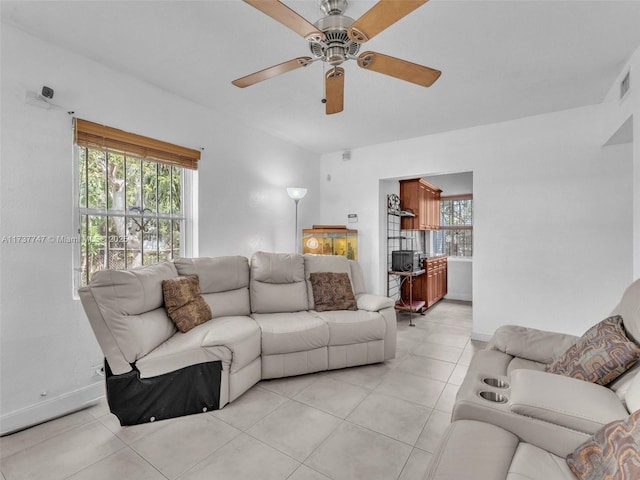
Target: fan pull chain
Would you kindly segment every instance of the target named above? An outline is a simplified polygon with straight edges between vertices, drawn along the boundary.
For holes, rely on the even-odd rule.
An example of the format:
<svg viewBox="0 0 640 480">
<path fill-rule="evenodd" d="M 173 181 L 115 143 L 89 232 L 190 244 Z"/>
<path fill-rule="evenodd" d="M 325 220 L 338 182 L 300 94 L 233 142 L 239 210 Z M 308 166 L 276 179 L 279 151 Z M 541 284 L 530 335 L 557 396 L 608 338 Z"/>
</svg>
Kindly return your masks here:
<svg viewBox="0 0 640 480">
<path fill-rule="evenodd" d="M 326 104 L 327 101 L 326 96 L 326 63 L 322 61 L 323 69 L 323 78 L 322 82 L 323 88 L 323 98 L 321 99 L 321 103 Z"/>
</svg>

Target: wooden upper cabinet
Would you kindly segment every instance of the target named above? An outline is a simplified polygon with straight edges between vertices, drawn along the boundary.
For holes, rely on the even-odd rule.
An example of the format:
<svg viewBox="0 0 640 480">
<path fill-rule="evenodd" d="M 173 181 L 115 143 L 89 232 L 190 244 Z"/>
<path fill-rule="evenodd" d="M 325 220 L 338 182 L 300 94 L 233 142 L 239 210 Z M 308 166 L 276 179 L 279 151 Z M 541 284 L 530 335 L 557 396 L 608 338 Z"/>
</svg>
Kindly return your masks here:
<svg viewBox="0 0 640 480">
<path fill-rule="evenodd" d="M 401 209 L 415 213 L 413 217 L 403 217 L 401 221 L 401 228 L 408 230 L 434 230 L 439 229 L 440 223 L 440 203 L 441 189 L 431 184 L 420 178 L 405 180 L 400 180 L 400 191 Z"/>
</svg>

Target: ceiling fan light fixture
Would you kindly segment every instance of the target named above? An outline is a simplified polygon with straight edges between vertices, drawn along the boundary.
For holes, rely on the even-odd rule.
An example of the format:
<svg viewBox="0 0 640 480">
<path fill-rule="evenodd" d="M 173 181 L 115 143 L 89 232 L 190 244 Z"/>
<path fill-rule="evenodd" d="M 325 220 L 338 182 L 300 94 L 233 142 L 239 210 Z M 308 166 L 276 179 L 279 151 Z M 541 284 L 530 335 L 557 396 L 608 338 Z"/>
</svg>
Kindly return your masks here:
<svg viewBox="0 0 640 480">
<path fill-rule="evenodd" d="M 344 48 L 339 46 L 334 46 L 336 47 L 331 47 L 326 50 L 326 62 L 333 66 L 339 65 L 345 61 L 346 57 Z"/>
</svg>

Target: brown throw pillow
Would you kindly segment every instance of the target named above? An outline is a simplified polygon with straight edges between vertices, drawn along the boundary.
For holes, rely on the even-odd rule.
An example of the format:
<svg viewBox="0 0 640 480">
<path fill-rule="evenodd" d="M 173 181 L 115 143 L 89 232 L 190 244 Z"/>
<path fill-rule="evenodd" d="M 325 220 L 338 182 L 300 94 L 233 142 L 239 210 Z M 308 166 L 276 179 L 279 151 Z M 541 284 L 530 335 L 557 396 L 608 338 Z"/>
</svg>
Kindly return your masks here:
<svg viewBox="0 0 640 480">
<path fill-rule="evenodd" d="M 604 426 L 590 439 L 579 447 L 572 453 L 568 455 L 566 461 L 572 472 L 581 480 L 609 480 L 640 479 L 640 410 L 637 410 L 627 418 L 612 422 Z"/>
<path fill-rule="evenodd" d="M 610 383 L 636 363 L 640 357 L 640 347 L 628 338 L 624 329 L 621 317 L 617 315 L 608 318 L 591 327 L 582 337 L 559 358 L 546 366 L 546 371 L 575 378 L 602 385 L 606 385 Z"/>
<path fill-rule="evenodd" d="M 311 273 L 310 278 L 314 300 L 315 310 L 319 312 L 323 311 L 342 310 L 357 310 L 357 306 L 349 277 L 346 273 L 320 272 L 322 273 Z"/>
<path fill-rule="evenodd" d="M 212 313 L 209 306 L 200 294 L 199 277 L 196 275 L 189 275 L 167 280 L 163 280 L 162 285 L 164 297 L 165 308 L 170 318 L 176 325 L 179 330 L 184 333 L 198 325 L 204 323 L 212 318 Z"/>
</svg>

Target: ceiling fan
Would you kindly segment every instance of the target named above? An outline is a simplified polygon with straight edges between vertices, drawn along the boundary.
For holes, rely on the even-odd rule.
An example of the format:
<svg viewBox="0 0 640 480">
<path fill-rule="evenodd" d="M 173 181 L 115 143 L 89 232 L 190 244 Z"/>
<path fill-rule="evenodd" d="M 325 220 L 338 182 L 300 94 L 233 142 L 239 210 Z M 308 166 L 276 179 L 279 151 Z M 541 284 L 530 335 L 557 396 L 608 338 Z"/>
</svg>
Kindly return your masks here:
<svg viewBox="0 0 640 480">
<path fill-rule="evenodd" d="M 308 65 L 319 60 L 329 64 L 332 68 L 325 73 L 325 101 L 327 115 L 342 112 L 344 104 L 344 86 L 345 70 L 339 65 L 348 60 L 356 60 L 358 66 L 364 69 L 378 72 L 425 87 L 431 86 L 440 76 L 441 71 L 375 52 L 367 51 L 357 56 L 361 45 L 391 25 L 427 2 L 429 0 L 379 0 L 376 4 L 357 20 L 342 15 L 347 6 L 347 0 L 318 0 L 320 8 L 325 15 L 313 25 L 279 0 L 243 0 L 247 3 L 278 21 L 308 40 L 312 56 L 299 57 L 237 79 L 232 82 L 235 86 L 242 88 L 255 84 L 273 77 Z"/>
</svg>

